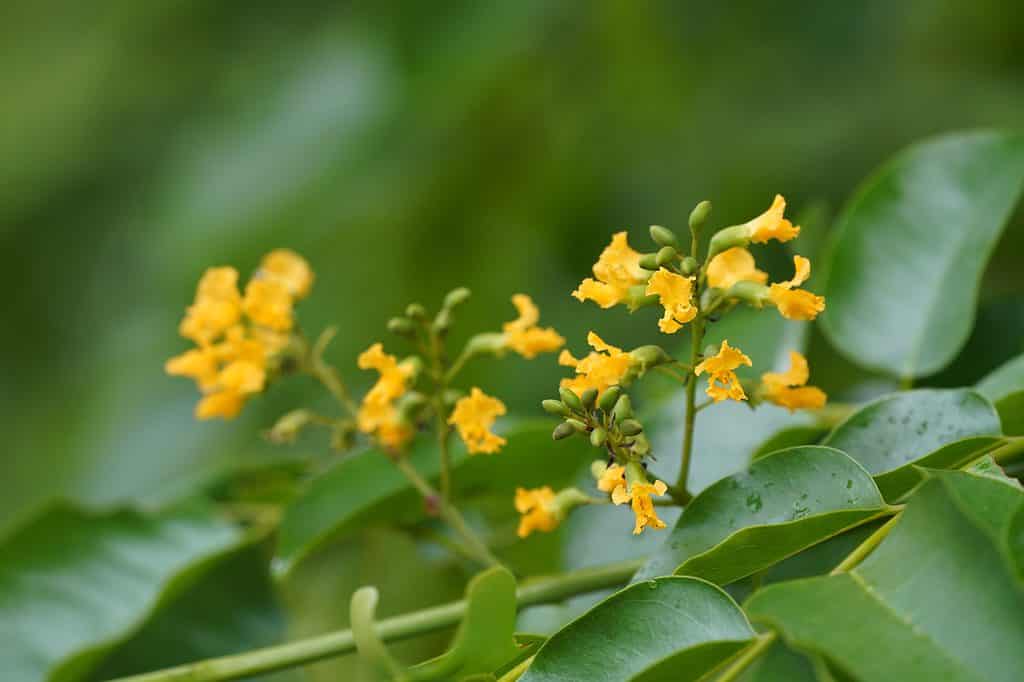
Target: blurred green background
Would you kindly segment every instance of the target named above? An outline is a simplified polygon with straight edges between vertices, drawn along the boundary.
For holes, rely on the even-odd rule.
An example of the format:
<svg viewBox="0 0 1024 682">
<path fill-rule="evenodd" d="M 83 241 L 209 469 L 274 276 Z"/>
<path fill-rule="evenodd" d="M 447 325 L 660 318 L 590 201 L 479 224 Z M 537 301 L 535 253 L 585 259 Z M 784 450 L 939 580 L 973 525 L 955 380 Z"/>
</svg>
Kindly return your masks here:
<svg viewBox="0 0 1024 682">
<path fill-rule="evenodd" d="M 938 132 L 972 127 L 1020 125 L 1024 109 L 1024 14 L 1012 0 L 740 3 L 682 2 L 271 2 L 111 1 L 98 6 L 63 0 L 9 1 L 0 10 L 0 241 L 6 322 L 0 358 L 5 474 L 0 480 L 0 518 L 5 524 L 49 496 L 60 494 L 99 503 L 128 499 L 156 505 L 228 465 L 272 456 L 256 432 L 301 398 L 320 399 L 315 386 L 299 378 L 251 405 L 238 423 L 193 423 L 193 385 L 163 375 L 163 359 L 188 347 L 175 328 L 204 267 L 233 263 L 247 276 L 266 250 L 285 245 L 306 255 L 319 275 L 313 296 L 301 306 L 301 324 L 313 332 L 332 322 L 342 330 L 330 353 L 357 388 L 372 378 L 354 368 L 354 354 L 384 336 L 383 323 L 413 299 L 435 307 L 445 291 L 463 283 L 475 291 L 454 335 L 494 328 L 514 315 L 508 296 L 526 291 L 579 354 L 587 328 L 622 346 L 659 341 L 652 310 L 633 317 L 580 304 L 568 296 L 615 230 L 630 228 L 638 248 L 651 222 L 683 228 L 688 210 L 700 199 L 713 199 L 717 226 L 746 219 L 765 209 L 776 191 L 786 194 L 793 217 L 814 204 L 835 212 L 868 171 L 908 143 Z M 561 374 L 550 355 L 529 363 L 517 359 L 474 365 L 467 378 L 508 402 L 512 413 L 533 413 Z M 1022 328 L 1020 255 L 1024 222 L 1018 212 L 988 275 L 982 320 Z M 822 367 L 825 388 L 841 391 L 848 370 Z M 947 379 L 972 381 L 981 370 L 974 366 Z"/>
</svg>

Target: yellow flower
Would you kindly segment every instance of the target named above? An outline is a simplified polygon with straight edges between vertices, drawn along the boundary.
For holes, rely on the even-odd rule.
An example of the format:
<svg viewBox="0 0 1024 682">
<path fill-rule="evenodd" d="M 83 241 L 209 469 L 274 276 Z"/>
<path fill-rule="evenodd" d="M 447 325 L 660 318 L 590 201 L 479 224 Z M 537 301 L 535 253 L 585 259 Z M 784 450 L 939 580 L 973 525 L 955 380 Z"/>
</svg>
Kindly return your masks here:
<svg viewBox="0 0 1024 682">
<path fill-rule="evenodd" d="M 782 196 L 777 194 L 770 208 L 760 215 L 743 225 L 752 243 L 764 243 L 772 239 L 784 242 L 791 240 L 799 235 L 800 227 L 794 225 L 788 220 L 783 217 L 786 204 L 785 200 Z"/>
<path fill-rule="evenodd" d="M 276 281 L 284 286 L 287 291 L 297 300 L 305 298 L 311 290 L 314 279 L 314 275 L 307 261 L 293 251 L 286 249 L 277 249 L 265 255 L 262 260 L 257 274 L 257 278 Z"/>
<path fill-rule="evenodd" d="M 628 500 L 628 493 L 626 492 L 625 469 L 623 466 L 613 463 L 608 466 L 597 481 L 597 488 L 602 491 L 610 494 L 615 504 L 620 504 Z M 623 500 L 622 495 L 626 496 Z"/>
<path fill-rule="evenodd" d="M 275 279 L 252 278 L 247 284 L 243 303 L 243 307 L 246 314 L 255 324 L 274 330 L 283 332 L 291 329 L 293 325 L 293 299 L 285 284 Z"/>
<path fill-rule="evenodd" d="M 505 414 L 506 408 L 502 401 L 483 393 L 479 388 L 473 387 L 469 395 L 458 400 L 447 422 L 457 427 L 461 438 L 465 443 L 470 454 L 481 453 L 497 453 L 507 440 L 489 431 L 498 416 Z"/>
<path fill-rule="evenodd" d="M 716 403 L 730 398 L 737 401 L 746 400 L 746 395 L 735 374 L 734 370 L 743 365 L 752 366 L 752 361 L 739 349 L 729 346 L 727 340 L 723 340 L 717 355 L 705 359 L 694 369 L 695 373 L 698 377 L 706 370 L 709 374 L 709 383 L 706 392 Z"/>
<path fill-rule="evenodd" d="M 825 405 L 827 398 L 826 394 L 819 388 L 812 386 L 806 386 L 809 376 L 809 368 L 806 358 L 801 354 L 795 351 L 790 351 L 790 368 L 786 372 L 778 373 L 766 373 L 762 375 L 762 394 L 765 400 L 781 406 L 793 411 L 800 408 L 816 409 Z"/>
<path fill-rule="evenodd" d="M 823 297 L 801 289 L 796 288 L 810 277 L 810 260 L 797 255 L 794 259 L 795 275 L 791 280 L 779 283 L 773 283 L 769 288 L 768 297 L 776 306 L 782 316 L 792 320 L 812 320 L 825 309 L 825 301 Z"/>
<path fill-rule="evenodd" d="M 746 249 L 742 247 L 733 247 L 715 256 L 707 266 L 707 278 L 709 286 L 721 289 L 727 289 L 738 282 L 749 281 L 764 284 L 767 279 L 767 273 L 757 269 L 753 255 Z"/>
<path fill-rule="evenodd" d="M 411 427 L 403 421 L 395 403 L 407 390 L 407 383 L 414 373 L 414 365 L 409 362 L 398 362 L 395 357 L 384 352 L 381 344 L 377 342 L 357 357 L 357 366 L 361 369 L 375 369 L 380 375 L 377 382 L 364 397 L 357 415 L 357 425 L 361 432 L 374 434 L 380 444 L 386 447 L 397 449 L 409 440 L 413 434 Z"/>
<path fill-rule="evenodd" d="M 694 278 L 681 276 L 662 267 L 652 275 L 647 286 L 645 293 L 649 295 L 657 294 L 665 312 L 659 323 L 659 329 L 665 333 L 674 333 L 697 315 L 697 309 L 692 303 L 693 286 Z"/>
<path fill-rule="evenodd" d="M 549 486 L 529 490 L 522 488 L 517 488 L 515 498 L 515 509 L 522 515 L 517 531 L 519 538 L 525 538 L 535 530 L 545 532 L 553 531 L 559 524 L 560 520 L 553 506 L 555 494 Z"/>
<path fill-rule="evenodd" d="M 564 345 L 565 339 L 552 328 L 541 328 L 537 326 L 539 319 L 539 311 L 530 297 L 524 294 L 515 294 L 511 299 L 519 314 L 518 319 L 505 323 L 503 329 L 505 345 L 525 358 L 531 359 L 540 353 L 556 351 Z"/>
<path fill-rule="evenodd" d="M 237 416 L 244 406 L 247 397 L 240 393 L 229 391 L 219 391 L 203 397 L 196 406 L 195 413 L 196 418 L 203 420 L 218 417 L 226 419 L 231 419 Z"/>
<path fill-rule="evenodd" d="M 232 267 L 216 267 L 207 269 L 199 281 L 194 302 L 187 310 L 186 314 L 179 327 L 180 334 L 200 345 L 205 345 L 213 342 L 225 331 L 237 323 L 241 315 L 241 297 L 237 288 L 238 272 Z"/>
<path fill-rule="evenodd" d="M 628 353 L 606 343 L 595 333 L 590 331 L 587 338 L 588 344 L 595 350 L 582 359 L 577 359 L 567 350 L 563 350 L 558 359 L 559 364 L 575 368 L 576 376 L 562 379 L 560 386 L 574 391 L 578 395 L 590 388 L 594 388 L 600 393 L 610 386 L 619 384 L 631 365 L 632 359 Z"/>
<path fill-rule="evenodd" d="M 640 254 L 629 246 L 626 231 L 614 234 L 610 244 L 603 251 L 593 269 L 596 279 L 588 278 L 584 279 L 572 295 L 580 301 L 593 300 L 603 308 L 608 308 L 627 299 L 630 287 L 644 283 L 647 277 L 646 272 L 639 267 Z"/>
<path fill-rule="evenodd" d="M 191 349 L 166 361 L 165 366 L 166 373 L 173 376 L 182 376 L 194 379 L 201 390 L 209 390 L 216 384 L 218 372 L 218 365 L 217 354 L 211 346 Z"/>
</svg>

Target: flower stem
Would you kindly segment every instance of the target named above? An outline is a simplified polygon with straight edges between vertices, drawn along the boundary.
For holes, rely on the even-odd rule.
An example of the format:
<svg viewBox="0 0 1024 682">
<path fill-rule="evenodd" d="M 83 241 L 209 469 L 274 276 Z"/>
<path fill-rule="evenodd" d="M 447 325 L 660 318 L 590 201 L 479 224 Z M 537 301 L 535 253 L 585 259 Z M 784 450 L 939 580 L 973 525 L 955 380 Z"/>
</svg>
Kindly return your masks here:
<svg viewBox="0 0 1024 682">
<path fill-rule="evenodd" d="M 697 411 L 695 405 L 697 378 L 695 374 L 691 373 L 687 376 L 686 393 L 686 405 L 681 462 L 679 476 L 675 485 L 672 489 L 672 494 L 681 504 L 685 504 L 692 497 L 687 490 L 688 476 L 692 457 L 694 429 Z M 695 367 L 697 363 L 704 334 L 704 321 L 702 316 L 697 315 L 691 328 L 691 341 L 690 366 Z"/>
<path fill-rule="evenodd" d="M 352 417 L 356 417 L 358 410 L 345 385 L 336 369 L 324 361 L 323 354 L 331 341 L 337 333 L 337 327 L 328 327 L 320 334 L 309 353 L 307 371 L 324 385 L 344 410 Z"/>
<path fill-rule="evenodd" d="M 456 508 L 440 496 L 436 490 L 419 474 L 406 457 L 400 457 L 394 461 L 397 467 L 420 493 L 423 498 L 437 503 L 439 516 L 461 537 L 467 548 L 478 562 L 485 566 L 500 565 L 500 562 L 470 528 Z"/>
<path fill-rule="evenodd" d="M 356 645 L 351 630 L 344 630 L 234 655 L 210 659 L 163 670 L 121 678 L 113 682 L 222 682 L 295 667 L 353 652 Z M 624 584 L 642 564 L 643 560 L 630 561 L 584 569 L 556 576 L 530 581 L 516 589 L 517 605 L 521 607 L 559 601 L 568 597 Z M 466 612 L 467 604 L 465 600 L 450 603 L 377 621 L 376 632 L 381 641 L 390 642 L 436 631 L 457 624 Z"/>
<path fill-rule="evenodd" d="M 997 463 L 1002 464 L 1010 463 L 1014 461 L 1024 454 L 1024 437 L 1014 437 L 1008 439 L 1008 442 L 991 452 L 992 457 Z"/>
</svg>

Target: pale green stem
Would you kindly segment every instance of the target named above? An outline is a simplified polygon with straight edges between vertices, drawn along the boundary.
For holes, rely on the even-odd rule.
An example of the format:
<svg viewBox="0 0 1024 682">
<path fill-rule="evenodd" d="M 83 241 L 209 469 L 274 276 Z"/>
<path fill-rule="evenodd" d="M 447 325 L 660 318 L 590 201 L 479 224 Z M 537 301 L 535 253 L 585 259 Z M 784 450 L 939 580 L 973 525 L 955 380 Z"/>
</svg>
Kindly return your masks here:
<svg viewBox="0 0 1024 682">
<path fill-rule="evenodd" d="M 898 522 L 902 514 L 901 509 L 890 519 L 867 538 L 837 566 L 831 571 L 830 575 L 838 575 L 849 571 L 860 563 L 883 541 Z"/>
<path fill-rule="evenodd" d="M 218 682 L 243 678 L 299 666 L 353 652 L 355 645 L 352 630 L 344 630 L 225 657 L 210 659 L 163 670 L 122 678 L 113 682 Z M 561 575 L 532 581 L 519 587 L 517 591 L 517 603 L 519 607 L 555 602 L 576 595 L 621 585 L 642 565 L 643 559 L 579 570 Z M 450 603 L 377 621 L 376 634 L 382 642 L 395 641 L 440 630 L 458 624 L 468 608 L 465 600 Z"/>
<path fill-rule="evenodd" d="M 716 678 L 716 682 L 731 682 L 739 677 L 754 660 L 769 646 L 773 643 L 777 636 L 776 632 L 769 632 L 757 637 L 752 645 L 747 648 L 724 670 L 720 676 Z"/>
<path fill-rule="evenodd" d="M 323 354 L 338 330 L 334 327 L 329 327 L 321 333 L 310 352 L 310 361 L 309 370 L 311 374 L 321 382 L 338 402 L 352 417 L 356 417 L 358 410 L 339 374 L 334 367 L 323 361 Z"/>
<path fill-rule="evenodd" d="M 678 478 L 671 491 L 674 498 L 682 504 L 686 504 L 692 497 L 687 488 L 689 470 L 692 458 L 695 422 L 696 418 L 695 400 L 697 383 L 696 374 L 690 373 L 686 387 L 686 408 L 680 470 Z M 691 342 L 690 367 L 696 367 L 704 335 L 704 323 L 702 315 L 697 315 L 691 327 Z"/>
</svg>

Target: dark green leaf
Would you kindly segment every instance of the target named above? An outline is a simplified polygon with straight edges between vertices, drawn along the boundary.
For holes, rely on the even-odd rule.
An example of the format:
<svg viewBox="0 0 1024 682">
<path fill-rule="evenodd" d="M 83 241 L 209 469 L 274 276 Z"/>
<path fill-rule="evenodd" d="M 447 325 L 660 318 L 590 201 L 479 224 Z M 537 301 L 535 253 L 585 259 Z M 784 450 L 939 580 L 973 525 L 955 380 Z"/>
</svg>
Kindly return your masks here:
<svg viewBox="0 0 1024 682">
<path fill-rule="evenodd" d="M 756 592 L 746 605 L 752 617 L 779 629 L 787 641 L 800 647 L 821 652 L 860 681 L 1017 680 L 1024 663 L 1024 618 L 1024 597 L 1011 577 L 1003 557 L 988 535 L 963 513 L 946 477 L 927 481 L 910 500 L 905 513 L 890 534 L 867 559 L 847 573 L 776 584 Z M 1005 485 L 976 476 L 976 480 L 991 486 Z"/>
<path fill-rule="evenodd" d="M 637 580 L 672 573 L 699 577 L 724 585 L 766 568 L 800 551 L 880 514 L 886 506 L 872 478 L 860 465 L 838 450 L 817 446 L 804 446 L 776 452 L 756 461 L 746 471 L 724 478 L 700 493 L 685 510 L 663 546 L 637 574 Z"/>
<path fill-rule="evenodd" d="M 756 460 L 779 450 L 800 446 L 817 444 L 828 432 L 827 428 L 815 425 L 807 426 L 796 426 L 783 429 L 772 435 L 759 445 L 752 455 L 752 460 Z"/>
<path fill-rule="evenodd" d="M 152 620 L 107 658 L 91 678 L 95 680 L 107 680 L 178 665 L 212 657 L 232 654 L 279 643 L 285 639 L 286 629 L 284 614 L 277 602 L 267 568 L 267 558 L 261 546 L 250 546 L 221 562 L 155 614 Z M 264 682 L 285 682 L 299 679 L 297 671 L 284 671 L 251 679 Z"/>
<path fill-rule="evenodd" d="M 999 418 L 990 403 L 977 393 L 968 389 L 922 389 L 886 396 L 863 407 L 841 424 L 824 440 L 823 444 L 842 450 L 861 464 L 874 476 L 887 499 L 895 499 L 913 487 L 921 478 L 913 467 L 917 465 L 939 468 L 958 466 L 979 456 L 996 443 L 994 437 L 1000 434 Z"/>
<path fill-rule="evenodd" d="M 787 646 L 784 642 L 776 641 L 742 673 L 737 682 L 819 682 L 819 678 L 815 674 L 815 666 L 811 659 Z"/>
<path fill-rule="evenodd" d="M 823 328 L 834 346 L 862 366 L 903 377 L 931 375 L 950 362 L 969 336 L 981 274 L 1024 187 L 1024 135 L 1018 133 L 969 132 L 948 135 L 911 147 L 894 158 L 865 182 L 838 219 L 830 256 L 825 294 L 828 306 L 822 318 Z"/>
<path fill-rule="evenodd" d="M 1006 531 L 1005 542 L 1013 568 L 1019 581 L 1024 583 L 1024 503 L 1020 503 L 1007 525 Z"/>
<path fill-rule="evenodd" d="M 84 678 L 113 647 L 137 630 L 162 604 L 190 585 L 213 559 L 238 546 L 243 537 L 238 529 L 214 518 L 204 509 L 177 509 L 150 516 L 128 509 L 96 513 L 63 504 L 49 508 L 3 541 L 0 568 L 0 641 L 5 642 L 0 668 L 8 679 L 68 681 Z"/>
<path fill-rule="evenodd" d="M 644 680 L 648 682 L 661 679 L 694 680 L 718 665 L 749 642 L 754 633 L 742 612 L 727 594 L 710 583 L 693 578 L 665 577 L 632 585 L 616 593 L 552 636 L 539 652 L 520 682 L 566 682 L 584 680 L 591 682 L 622 682 L 626 680 Z"/>
</svg>

